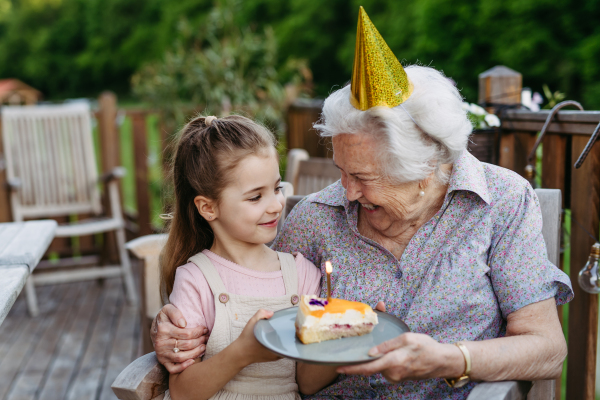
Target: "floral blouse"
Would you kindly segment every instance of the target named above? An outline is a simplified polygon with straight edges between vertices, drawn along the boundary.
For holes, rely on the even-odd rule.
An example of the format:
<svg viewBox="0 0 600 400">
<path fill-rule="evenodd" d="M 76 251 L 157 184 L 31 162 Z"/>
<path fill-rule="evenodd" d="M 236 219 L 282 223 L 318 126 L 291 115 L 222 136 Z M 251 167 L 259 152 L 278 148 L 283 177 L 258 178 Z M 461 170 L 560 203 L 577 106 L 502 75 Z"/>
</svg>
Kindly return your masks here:
<svg viewBox="0 0 600 400">
<path fill-rule="evenodd" d="M 334 267 L 332 275 L 332 296 L 366 303 L 374 307 L 378 301 L 385 301 L 388 312 L 404 320 L 413 332 L 424 333 L 443 343 L 482 340 L 505 336 L 507 315 L 527 305 L 554 297 L 560 306 L 574 298 L 569 277 L 548 261 L 542 233 L 542 219 L 538 198 L 528 182 L 512 171 L 480 162 L 465 150 L 454 165 L 444 203 L 435 216 L 418 230 L 399 259 L 376 242 L 361 235 L 357 229 L 358 203 L 347 201 L 345 190 L 339 181 L 319 192 L 308 196 L 293 208 L 273 246 L 277 251 L 300 252 L 324 272 L 324 262 L 330 259 Z M 319 399 L 465 399 L 476 383 L 471 383 L 460 389 L 452 389 L 441 379 L 403 382 L 399 385 L 388 384 L 380 373 L 370 377 L 341 375 L 335 383 L 310 398 Z M 326 291 L 326 283 L 322 280 L 322 288 Z"/>
</svg>

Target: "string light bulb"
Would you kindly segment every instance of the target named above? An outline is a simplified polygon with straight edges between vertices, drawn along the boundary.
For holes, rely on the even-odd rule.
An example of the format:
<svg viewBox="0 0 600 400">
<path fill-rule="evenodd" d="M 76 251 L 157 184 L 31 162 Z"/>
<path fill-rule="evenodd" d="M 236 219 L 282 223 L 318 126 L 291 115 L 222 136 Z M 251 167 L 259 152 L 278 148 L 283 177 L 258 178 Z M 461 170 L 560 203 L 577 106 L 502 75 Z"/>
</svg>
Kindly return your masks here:
<svg viewBox="0 0 600 400">
<path fill-rule="evenodd" d="M 600 255 L 600 243 L 596 242 L 592 247 L 588 261 L 579 273 L 578 280 L 580 286 L 586 293 L 596 294 L 600 293 L 600 280 L 598 267 Z"/>
</svg>

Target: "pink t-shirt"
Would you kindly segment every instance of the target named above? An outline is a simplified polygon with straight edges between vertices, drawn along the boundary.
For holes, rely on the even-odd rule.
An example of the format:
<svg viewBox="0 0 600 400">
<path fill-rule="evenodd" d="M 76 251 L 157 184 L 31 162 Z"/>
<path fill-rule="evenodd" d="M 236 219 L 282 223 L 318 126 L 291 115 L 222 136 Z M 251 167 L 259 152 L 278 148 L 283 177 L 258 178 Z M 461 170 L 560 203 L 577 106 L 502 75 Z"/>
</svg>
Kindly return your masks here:
<svg viewBox="0 0 600 400">
<path fill-rule="evenodd" d="M 191 262 L 177 268 L 173 290 L 169 298 L 170 302 L 182 312 L 187 322 L 187 328 L 203 325 L 211 332 L 215 321 L 215 307 L 213 294 L 206 279 L 198 267 Z M 254 271 L 232 262 L 208 250 L 201 252 L 208 257 L 218 272 L 228 292 L 239 295 L 254 297 L 275 297 L 285 295 L 285 287 L 281 270 L 269 272 Z M 295 256 L 298 278 L 298 295 L 318 295 L 320 291 L 321 271 L 299 253 Z"/>
</svg>

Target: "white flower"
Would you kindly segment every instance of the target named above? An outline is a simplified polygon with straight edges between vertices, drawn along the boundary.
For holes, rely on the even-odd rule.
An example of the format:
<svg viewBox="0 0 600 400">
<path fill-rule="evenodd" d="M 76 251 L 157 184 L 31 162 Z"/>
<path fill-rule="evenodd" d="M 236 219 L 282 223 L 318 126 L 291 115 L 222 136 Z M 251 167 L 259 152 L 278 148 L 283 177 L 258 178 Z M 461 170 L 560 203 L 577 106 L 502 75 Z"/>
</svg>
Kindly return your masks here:
<svg viewBox="0 0 600 400">
<path fill-rule="evenodd" d="M 499 127 L 501 123 L 499 119 L 496 115 L 492 114 L 487 114 L 484 119 L 485 119 L 485 121 L 489 127 Z"/>
<path fill-rule="evenodd" d="M 469 108 L 469 110 L 472 114 L 480 116 L 486 115 L 486 110 L 481 107 L 475 104 L 471 104 Z"/>
<path fill-rule="evenodd" d="M 462 109 L 465 111 L 470 111 L 470 104 L 465 102 L 463 102 L 462 105 Z"/>
</svg>

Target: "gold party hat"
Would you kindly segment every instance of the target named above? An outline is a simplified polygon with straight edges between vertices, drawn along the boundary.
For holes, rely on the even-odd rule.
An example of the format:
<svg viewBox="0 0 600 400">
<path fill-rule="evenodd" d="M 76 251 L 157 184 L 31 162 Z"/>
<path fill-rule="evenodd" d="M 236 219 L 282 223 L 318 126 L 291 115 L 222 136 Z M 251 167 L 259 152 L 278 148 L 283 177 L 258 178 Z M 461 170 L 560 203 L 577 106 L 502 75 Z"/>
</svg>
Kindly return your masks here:
<svg viewBox="0 0 600 400">
<path fill-rule="evenodd" d="M 352 79 L 350 102 L 356 108 L 364 111 L 376 106 L 395 107 L 406 101 L 412 93 L 413 87 L 404 69 L 369 18 L 361 5 L 359 12 Z"/>
</svg>

